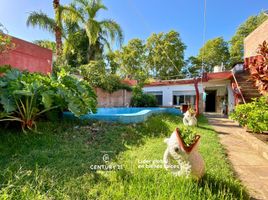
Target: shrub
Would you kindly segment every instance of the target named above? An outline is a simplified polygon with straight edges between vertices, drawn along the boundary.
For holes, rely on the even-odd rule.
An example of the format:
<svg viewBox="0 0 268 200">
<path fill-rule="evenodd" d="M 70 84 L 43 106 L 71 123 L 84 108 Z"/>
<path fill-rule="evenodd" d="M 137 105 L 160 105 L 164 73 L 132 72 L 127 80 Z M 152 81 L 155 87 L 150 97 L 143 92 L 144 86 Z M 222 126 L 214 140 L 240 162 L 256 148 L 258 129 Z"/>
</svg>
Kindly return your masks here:
<svg viewBox="0 0 268 200">
<path fill-rule="evenodd" d="M 195 129 L 192 127 L 184 127 L 180 129 L 179 128 L 180 134 L 181 136 L 187 147 L 188 146 L 189 146 L 194 143 L 196 136 L 197 135 Z"/>
<path fill-rule="evenodd" d="M 255 85 L 262 94 L 266 94 L 268 90 L 268 49 L 268 45 L 266 41 L 264 41 L 260 46 L 259 44 L 258 54 L 260 54 L 260 58 L 258 59 L 253 59 L 253 60 L 248 67 L 248 68 L 250 72 L 250 78 L 254 81 Z"/>
<path fill-rule="evenodd" d="M 131 99 L 131 106 L 136 107 L 156 107 L 157 105 L 157 101 L 154 95 L 148 94 L 143 93 L 140 87 L 138 86 L 136 87 L 135 87 L 133 91 L 133 95 Z"/>
<path fill-rule="evenodd" d="M 4 73 L 11 69 L 11 66 L 9 65 L 4 65 L 0 66 L 0 74 L 3 73 Z"/>
<path fill-rule="evenodd" d="M 4 76 L 0 78 L 0 115 L 1 121 L 17 121 L 21 123 L 23 130 L 28 129 L 36 129 L 36 120 L 39 116 L 52 109 L 68 110 L 78 117 L 89 112 L 96 112 L 96 96 L 94 92 L 87 82 L 81 81 L 75 77 L 70 75 L 63 70 L 52 76 L 44 75 L 37 73 L 21 72 L 16 69 L 12 69 L 7 71 Z"/>
<path fill-rule="evenodd" d="M 88 81 L 91 86 L 100 88 L 110 93 L 114 92 L 121 89 L 125 89 L 129 91 L 131 91 L 131 87 L 127 85 L 122 83 L 120 77 L 115 74 L 111 74 L 107 72 L 106 73 L 105 64 L 103 61 L 91 61 L 88 65 L 84 65 L 80 66 L 81 75 L 83 76 L 86 81 Z"/>
<path fill-rule="evenodd" d="M 241 126 L 244 126 L 253 131 L 253 132 L 260 133 L 268 130 L 268 105 L 267 100 L 265 97 L 261 97 L 258 99 L 254 99 L 254 101 L 253 102 L 236 106 L 235 111 L 230 115 L 231 119 L 238 121 Z"/>
<path fill-rule="evenodd" d="M 1 55 L 8 52 L 9 51 L 15 48 L 15 44 L 12 42 L 12 38 L 7 34 L 7 31 L 4 26 L 0 23 L 0 55 Z"/>
</svg>

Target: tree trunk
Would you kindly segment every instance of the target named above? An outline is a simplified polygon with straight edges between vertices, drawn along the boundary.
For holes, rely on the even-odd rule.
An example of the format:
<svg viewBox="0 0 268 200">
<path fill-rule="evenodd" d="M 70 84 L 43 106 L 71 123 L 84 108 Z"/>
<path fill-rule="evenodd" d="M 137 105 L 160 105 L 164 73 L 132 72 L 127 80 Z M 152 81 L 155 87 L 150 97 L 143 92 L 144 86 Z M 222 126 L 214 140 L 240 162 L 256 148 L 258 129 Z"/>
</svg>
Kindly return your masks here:
<svg viewBox="0 0 268 200">
<path fill-rule="evenodd" d="M 88 62 L 92 61 L 93 60 L 97 60 L 102 59 L 103 46 L 102 45 L 99 41 L 98 39 L 97 42 L 95 44 L 91 44 L 89 43 L 88 53 L 87 57 L 88 55 Z"/>
<path fill-rule="evenodd" d="M 61 37 L 62 39 L 62 34 L 61 29 L 57 26 L 55 27 L 55 31 L 56 47 L 56 55 L 59 56 L 62 54 L 62 41 Z"/>
<path fill-rule="evenodd" d="M 196 111 L 196 116 L 200 115 L 199 114 L 199 94 L 198 83 L 198 79 L 195 78 L 194 81 L 194 85 L 196 93 L 196 100 L 195 105 L 196 103 L 195 107 Z"/>
<path fill-rule="evenodd" d="M 53 4 L 55 16 L 56 25 L 55 30 L 56 49 L 56 55 L 59 56 L 62 54 L 62 32 L 60 18 L 60 13 L 59 8 L 60 4 L 60 0 L 53 0 Z"/>
</svg>

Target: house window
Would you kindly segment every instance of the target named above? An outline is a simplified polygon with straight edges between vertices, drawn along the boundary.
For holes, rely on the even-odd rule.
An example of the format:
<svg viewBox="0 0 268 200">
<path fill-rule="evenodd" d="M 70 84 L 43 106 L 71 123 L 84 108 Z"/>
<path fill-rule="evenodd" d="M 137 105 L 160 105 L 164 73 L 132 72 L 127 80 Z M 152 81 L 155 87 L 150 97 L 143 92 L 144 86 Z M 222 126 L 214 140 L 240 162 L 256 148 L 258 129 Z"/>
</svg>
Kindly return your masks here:
<svg viewBox="0 0 268 200">
<path fill-rule="evenodd" d="M 149 91 L 151 92 L 145 92 L 148 94 L 154 95 L 156 97 L 157 103 L 158 106 L 162 106 L 163 104 L 163 95 L 162 91 L 151 91 L 153 92 Z"/>
<path fill-rule="evenodd" d="M 173 105 L 177 105 L 184 104 L 184 95 L 173 95 Z"/>
<path fill-rule="evenodd" d="M 173 92 L 173 105 L 179 105 L 186 104 L 195 105 L 195 101 L 196 97 L 195 95 L 188 92 L 188 95 L 186 91 L 186 94 L 183 94 L 183 92 Z"/>
</svg>

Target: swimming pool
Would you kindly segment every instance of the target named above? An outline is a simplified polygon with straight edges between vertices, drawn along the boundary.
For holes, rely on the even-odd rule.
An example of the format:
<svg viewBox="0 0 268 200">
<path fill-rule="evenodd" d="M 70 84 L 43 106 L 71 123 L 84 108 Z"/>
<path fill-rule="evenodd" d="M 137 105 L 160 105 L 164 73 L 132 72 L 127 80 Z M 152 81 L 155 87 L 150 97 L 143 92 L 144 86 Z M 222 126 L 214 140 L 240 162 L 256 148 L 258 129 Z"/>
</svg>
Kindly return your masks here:
<svg viewBox="0 0 268 200">
<path fill-rule="evenodd" d="M 120 108 L 98 108 L 96 114 L 87 114 L 80 117 L 80 119 L 93 119 L 108 122 L 115 122 L 127 124 L 132 123 L 137 123 L 145 121 L 150 116 L 153 114 L 160 113 L 169 113 L 177 115 L 181 114 L 181 113 L 178 109 L 172 108 L 158 108 L 152 107 L 148 108 L 134 107 L 127 108 L 123 107 L 118 107 Z M 64 112 L 64 117 L 69 118 L 74 118 L 74 115 L 70 112 Z"/>
</svg>

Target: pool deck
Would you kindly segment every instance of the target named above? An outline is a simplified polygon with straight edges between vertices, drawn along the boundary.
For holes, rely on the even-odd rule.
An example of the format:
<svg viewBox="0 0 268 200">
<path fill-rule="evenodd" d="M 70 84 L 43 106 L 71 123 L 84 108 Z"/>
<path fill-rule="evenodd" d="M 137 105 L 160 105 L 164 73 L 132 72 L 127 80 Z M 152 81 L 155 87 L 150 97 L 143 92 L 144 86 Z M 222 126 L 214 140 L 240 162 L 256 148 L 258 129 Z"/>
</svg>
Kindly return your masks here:
<svg viewBox="0 0 268 200">
<path fill-rule="evenodd" d="M 245 186 L 249 192 L 251 199 L 255 199 L 262 200 L 268 199 L 268 145 L 266 144 L 247 132 L 242 128 L 235 122 L 227 118 L 220 115 L 212 114 L 206 114 L 210 124 L 211 124 L 219 135 L 220 141 L 223 145 L 226 150 L 227 155 L 232 165 L 236 175 L 242 182 Z"/>
</svg>

